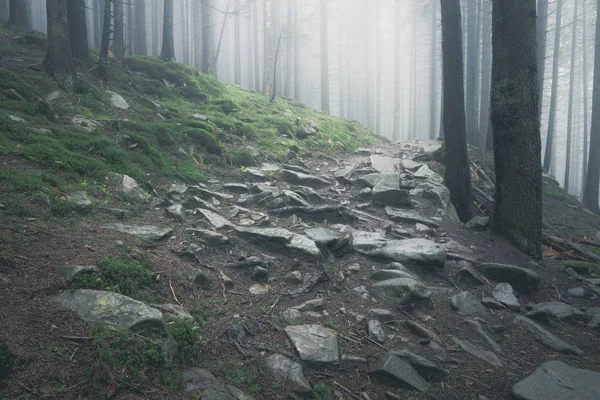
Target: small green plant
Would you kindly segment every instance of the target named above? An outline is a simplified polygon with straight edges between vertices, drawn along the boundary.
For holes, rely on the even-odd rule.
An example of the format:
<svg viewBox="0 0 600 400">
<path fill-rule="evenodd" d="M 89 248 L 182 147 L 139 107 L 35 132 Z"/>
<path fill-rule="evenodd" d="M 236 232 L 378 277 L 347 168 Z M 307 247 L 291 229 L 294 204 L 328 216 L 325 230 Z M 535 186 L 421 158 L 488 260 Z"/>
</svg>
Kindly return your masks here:
<svg viewBox="0 0 600 400">
<path fill-rule="evenodd" d="M 173 338 L 177 343 L 178 351 L 177 356 L 180 362 L 185 363 L 194 361 L 199 351 L 199 348 L 201 344 L 200 327 L 196 322 L 172 317 L 167 320 L 167 325 Z"/>
<path fill-rule="evenodd" d="M 334 330 L 338 330 L 339 328 L 339 326 L 332 321 L 330 319 L 326 324 L 326 326 Z"/>
<path fill-rule="evenodd" d="M 331 390 L 329 386 L 325 383 L 317 383 L 313 388 L 313 389 L 312 393 L 315 400 L 331 400 Z"/>
</svg>

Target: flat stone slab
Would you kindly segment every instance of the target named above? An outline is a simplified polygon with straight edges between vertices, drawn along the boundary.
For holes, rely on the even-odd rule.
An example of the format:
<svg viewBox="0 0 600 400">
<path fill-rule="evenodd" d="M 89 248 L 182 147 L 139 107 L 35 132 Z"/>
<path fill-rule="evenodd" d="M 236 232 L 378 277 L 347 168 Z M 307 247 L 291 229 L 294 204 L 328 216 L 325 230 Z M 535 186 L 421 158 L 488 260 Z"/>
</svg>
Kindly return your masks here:
<svg viewBox="0 0 600 400">
<path fill-rule="evenodd" d="M 171 235 L 173 233 L 173 229 L 169 228 L 161 228 L 154 226 L 147 225 L 137 226 L 126 225 L 119 223 L 102 224 L 101 227 L 104 229 L 109 229 L 116 230 L 120 232 L 129 234 L 152 240 L 160 240 Z"/>
<path fill-rule="evenodd" d="M 401 189 L 400 186 L 399 179 L 395 179 L 397 174 L 391 174 L 394 175 L 390 180 L 389 176 L 379 181 L 372 189 L 372 203 L 376 206 L 391 206 L 395 207 L 404 206 L 410 206 L 412 205 L 409 191 L 405 189 Z"/>
<path fill-rule="evenodd" d="M 408 223 L 420 223 L 427 226 L 434 228 L 439 228 L 439 224 L 434 221 L 419 215 L 414 211 L 398 209 L 388 206 L 384 208 L 389 219 L 395 222 Z"/>
<path fill-rule="evenodd" d="M 583 312 L 563 302 L 553 301 L 555 302 L 547 302 L 536 304 L 533 306 L 532 310 L 527 313 L 526 316 L 533 319 L 545 321 L 551 318 L 562 319 L 566 319 L 583 316 Z"/>
<path fill-rule="evenodd" d="M 382 281 L 397 278 L 408 278 L 418 280 L 418 277 L 411 273 L 405 270 L 393 269 L 384 269 L 373 272 L 369 277 L 369 279 L 377 281 Z"/>
<path fill-rule="evenodd" d="M 514 294 L 513 289 L 511 285 L 507 283 L 499 283 L 494 289 L 492 293 L 493 298 L 511 310 L 516 311 L 520 311 L 520 304 L 518 299 Z"/>
<path fill-rule="evenodd" d="M 377 360 L 371 368 L 370 374 L 378 377 L 390 379 L 398 383 L 400 383 L 423 392 L 427 392 L 429 385 L 425 379 L 419 375 L 413 367 L 398 357 L 390 353 L 386 353 Z"/>
<path fill-rule="evenodd" d="M 466 316 L 483 316 L 487 314 L 487 310 L 483 304 L 473 295 L 470 292 L 464 291 L 460 293 L 455 295 L 451 299 L 451 306 L 457 310 L 458 314 Z"/>
<path fill-rule="evenodd" d="M 520 315 L 518 315 L 513 322 L 514 325 L 524 328 L 532 334 L 536 340 L 548 347 L 562 353 L 578 355 L 583 355 L 583 351 L 577 347 L 569 344 L 552 334 L 536 323 L 528 318 Z"/>
<path fill-rule="evenodd" d="M 453 342 L 460 348 L 467 353 L 473 356 L 489 363 L 494 366 L 501 367 L 502 363 L 496 354 L 492 352 L 486 350 L 476 345 L 470 343 L 466 341 L 463 341 L 453 336 Z"/>
<path fill-rule="evenodd" d="M 266 358 L 266 365 L 274 379 L 279 384 L 290 390 L 301 393 L 310 392 L 312 388 L 304 376 L 303 369 L 301 365 L 280 354 L 274 354 Z"/>
<path fill-rule="evenodd" d="M 101 322 L 113 326 L 119 330 L 131 330 L 146 336 L 167 336 L 161 312 L 155 308 L 149 306 L 144 303 L 123 295 L 116 293 L 85 289 L 72 291 L 63 291 L 53 297 L 53 302 L 73 311 L 86 321 L 93 322 Z"/>
<path fill-rule="evenodd" d="M 419 281 L 409 278 L 396 278 L 375 283 L 371 287 L 371 291 L 375 297 L 381 301 L 386 301 L 401 306 L 416 300 L 429 299 L 432 295 L 429 289 Z"/>
<path fill-rule="evenodd" d="M 443 267 L 446 260 L 446 252 L 442 246 L 430 240 L 418 238 L 412 238 L 401 240 L 391 240 L 386 242 L 385 246 L 366 253 L 368 255 L 388 261 L 404 263 L 414 263 L 429 266 Z"/>
<path fill-rule="evenodd" d="M 196 211 L 204 216 L 204 217 L 216 230 L 230 229 L 236 226 L 231 222 L 225 218 L 213 211 L 208 210 L 200 208 L 197 208 Z"/>
<path fill-rule="evenodd" d="M 316 188 L 320 188 L 330 186 L 331 182 L 328 181 L 323 178 L 316 176 L 299 172 L 283 169 L 282 172 L 284 180 L 289 183 L 296 185 L 302 185 L 311 187 Z"/>
<path fill-rule="evenodd" d="M 390 182 L 395 181 L 399 186 L 400 174 L 398 173 L 373 173 L 371 174 L 364 175 L 358 179 L 358 182 L 363 185 L 370 188 L 374 188 L 379 182 L 384 181 L 388 181 Z"/>
<path fill-rule="evenodd" d="M 219 400 L 237 400 L 229 388 L 209 371 L 201 368 L 194 368 L 183 372 L 184 387 L 184 391 L 189 392 L 199 392 L 202 399 Z"/>
<path fill-rule="evenodd" d="M 357 167 L 356 164 L 352 164 L 341 168 L 334 173 L 334 177 L 338 182 L 343 183 L 350 179 L 352 175 L 355 171 Z"/>
<path fill-rule="evenodd" d="M 315 325 L 301 325 L 289 326 L 284 329 L 286 333 L 294 345 L 299 354 L 301 360 L 310 362 L 323 363 L 328 363 L 339 362 L 340 356 L 337 337 L 337 332 L 331 329 L 326 328 L 321 325 L 313 324 Z"/>
<path fill-rule="evenodd" d="M 550 361 L 543 364 L 530 375 L 513 386 L 513 394 L 517 399 L 526 400 L 595 400 L 600 399 L 600 373 L 594 371 L 572 367 L 560 361 Z"/>
<path fill-rule="evenodd" d="M 314 228 L 310 229 L 305 229 L 305 236 L 314 241 L 318 246 L 333 247 L 337 247 L 336 245 L 343 241 L 346 243 L 349 241 L 348 235 L 339 232 L 331 229 L 323 228 Z"/>
<path fill-rule="evenodd" d="M 433 362 L 425 358 L 406 350 L 393 350 L 389 352 L 405 362 L 412 366 L 422 377 L 436 379 L 445 377 L 447 374 L 447 372 L 439 367 Z"/>
<path fill-rule="evenodd" d="M 135 180 L 127 175 L 109 172 L 108 171 L 107 176 L 109 182 L 124 199 L 133 203 L 146 203 L 150 199 L 150 195 L 146 191 L 141 188 Z"/>
<path fill-rule="evenodd" d="M 539 286 L 541 279 L 539 274 L 529 269 L 511 265 L 490 263 L 490 264 L 482 264 L 483 273 L 487 276 L 497 280 L 510 283 L 514 287 L 521 291 L 528 292 L 535 289 Z"/>
</svg>

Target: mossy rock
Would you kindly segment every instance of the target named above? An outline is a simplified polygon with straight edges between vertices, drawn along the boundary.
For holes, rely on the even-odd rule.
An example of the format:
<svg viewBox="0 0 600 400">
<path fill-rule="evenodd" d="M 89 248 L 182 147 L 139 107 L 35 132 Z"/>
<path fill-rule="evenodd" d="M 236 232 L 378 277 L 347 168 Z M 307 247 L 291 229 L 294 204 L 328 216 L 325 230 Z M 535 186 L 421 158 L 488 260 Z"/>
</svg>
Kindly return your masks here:
<svg viewBox="0 0 600 400">
<path fill-rule="evenodd" d="M 236 167 L 250 167 L 256 165 L 256 161 L 255 157 L 250 154 L 247 150 L 242 148 L 237 148 L 239 149 L 234 149 L 230 151 L 229 156 L 230 164 Z"/>
<path fill-rule="evenodd" d="M 600 272 L 600 264 L 596 263 L 574 260 L 565 260 L 564 263 L 565 268 L 571 268 L 578 273 L 585 274 L 589 274 L 595 272 Z"/>
<path fill-rule="evenodd" d="M 223 113 L 228 114 L 238 110 L 240 108 L 230 99 L 220 99 L 222 100 L 217 100 L 214 104 L 218 106 L 222 111 Z"/>
<path fill-rule="evenodd" d="M 210 154 L 214 154 L 218 155 L 222 154 L 223 150 L 219 142 L 213 133 L 204 129 L 188 128 L 183 131 L 192 141 L 196 145 Z"/>
<path fill-rule="evenodd" d="M 43 47 L 47 46 L 47 36 L 44 34 L 37 32 L 32 31 L 23 35 L 24 40 L 26 44 L 29 44 L 37 46 L 41 46 Z"/>
</svg>

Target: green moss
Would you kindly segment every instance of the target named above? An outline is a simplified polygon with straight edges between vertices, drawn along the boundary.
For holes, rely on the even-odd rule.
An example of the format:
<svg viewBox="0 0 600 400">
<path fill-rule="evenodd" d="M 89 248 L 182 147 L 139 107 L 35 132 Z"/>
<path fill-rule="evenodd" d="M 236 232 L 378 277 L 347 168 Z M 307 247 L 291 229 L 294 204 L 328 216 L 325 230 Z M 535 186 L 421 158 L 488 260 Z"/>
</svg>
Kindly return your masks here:
<svg viewBox="0 0 600 400">
<path fill-rule="evenodd" d="M 219 142 L 213 133 L 203 129 L 187 128 L 182 132 L 189 137 L 195 145 L 204 150 L 210 154 L 217 154 L 217 155 L 222 153 L 222 148 Z"/>
<path fill-rule="evenodd" d="M 200 330 L 200 326 L 194 321 L 184 320 L 173 317 L 167 319 L 167 326 L 171 335 L 177 344 L 177 358 L 180 363 L 184 364 L 195 361 L 200 350 L 201 341 Z"/>
<path fill-rule="evenodd" d="M 238 148 L 230 151 L 228 157 L 231 165 L 237 167 L 247 167 L 256 165 L 256 160 L 246 149 L 242 148 Z"/>
<path fill-rule="evenodd" d="M 600 263 L 595 263 L 573 260 L 565 260 L 564 263 L 565 268 L 570 268 L 574 269 L 577 273 L 588 274 L 594 272 L 600 272 Z"/>
</svg>

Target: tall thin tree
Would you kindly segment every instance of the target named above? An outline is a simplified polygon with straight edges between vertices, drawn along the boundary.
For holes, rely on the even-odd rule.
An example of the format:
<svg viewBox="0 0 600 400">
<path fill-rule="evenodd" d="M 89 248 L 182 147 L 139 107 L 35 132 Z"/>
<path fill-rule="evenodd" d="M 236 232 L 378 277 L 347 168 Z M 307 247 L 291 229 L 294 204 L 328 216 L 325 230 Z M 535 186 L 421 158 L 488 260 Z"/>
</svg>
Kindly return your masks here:
<svg viewBox="0 0 600 400">
<path fill-rule="evenodd" d="M 72 91 L 76 83 L 77 78 L 72 58 L 68 22 L 68 16 L 66 0 L 46 0 L 46 6 L 47 10 L 48 42 L 46 56 L 44 62 L 44 67 L 49 74 L 54 77 L 58 84 L 63 90 Z"/>
<path fill-rule="evenodd" d="M 212 61 L 213 55 L 212 56 L 213 48 L 212 43 L 213 39 L 212 30 L 212 6 L 213 8 L 212 0 L 205 0 L 201 2 L 202 26 L 202 67 L 201 69 L 203 73 L 207 74 L 211 72 Z"/>
<path fill-rule="evenodd" d="M 547 42 L 548 14 L 548 0 L 538 0 L 537 9 L 536 37 L 537 43 L 537 56 L 539 87 L 539 100 L 538 105 L 540 118 L 542 113 L 543 95 L 545 72 Z"/>
<path fill-rule="evenodd" d="M 467 30 L 466 34 L 467 38 L 466 55 L 467 59 L 466 70 L 466 126 L 468 142 L 473 145 L 478 145 L 478 134 L 477 117 L 478 111 L 476 82 L 479 72 L 477 67 L 479 59 L 477 37 L 477 0 L 467 0 Z"/>
<path fill-rule="evenodd" d="M 321 53 L 320 57 L 321 63 L 321 110 L 328 114 L 330 113 L 329 94 L 329 77 L 328 42 L 328 0 L 320 0 L 320 49 Z"/>
<path fill-rule="evenodd" d="M 582 196 L 585 189 L 588 160 L 588 146 L 589 124 L 589 113 L 588 106 L 589 108 L 588 89 L 588 68 L 587 64 L 588 60 L 587 51 L 587 45 L 588 41 L 587 36 L 587 27 L 586 12 L 587 6 L 585 0 L 582 3 L 582 15 L 584 19 L 582 25 L 582 49 L 583 47 L 582 56 L 583 57 L 582 64 L 582 76 L 583 90 L 582 94 L 583 100 L 583 147 L 582 162 L 581 185 L 581 194 Z"/>
<path fill-rule="evenodd" d="M 394 38 L 395 42 L 394 59 L 394 111 L 393 120 L 394 118 L 393 127 L 393 140 L 396 141 L 400 140 L 401 136 L 401 68 L 401 59 L 403 55 L 403 49 L 401 48 L 402 26 L 401 22 L 402 10 L 402 0 L 395 0 L 394 5 L 394 19 L 395 33 Z"/>
<path fill-rule="evenodd" d="M 108 61 L 108 56 L 110 44 L 111 30 L 111 5 L 113 0 L 105 0 L 104 4 L 103 21 L 102 37 L 97 72 L 101 79 L 105 80 L 107 79 Z"/>
<path fill-rule="evenodd" d="M 472 200 L 470 172 L 467 148 L 464 94 L 464 79 L 460 0 L 440 0 L 441 6 L 442 29 L 443 77 L 443 101 L 444 105 L 443 118 L 446 152 L 446 165 L 445 182 L 450 191 L 452 202 L 461 221 L 468 221 L 472 216 Z"/>
<path fill-rule="evenodd" d="M 494 216 L 493 228 L 504 235 L 523 251 L 537 259 L 541 259 L 542 221 L 542 181 L 541 158 L 540 121 L 538 114 L 538 87 L 536 47 L 536 0 L 521 0 L 515 1 L 493 0 L 493 59 L 491 112 L 492 116 L 496 182 Z"/>
<path fill-rule="evenodd" d="M 164 0 L 164 6 L 163 23 L 162 48 L 160 58 L 164 60 L 175 60 L 174 46 L 173 25 L 174 27 L 173 18 L 173 14 L 174 10 L 173 5 L 173 0 Z"/>
<path fill-rule="evenodd" d="M 551 86 L 551 96 L 549 112 L 549 117 L 547 137 L 543 163 L 543 168 L 550 173 L 551 164 L 554 157 L 554 138 L 556 119 L 556 108 L 558 93 L 559 67 L 561 40 L 562 10 L 562 0 L 556 0 L 556 13 L 555 36 L 553 60 L 553 66 Z"/>
<path fill-rule="evenodd" d="M 430 52 L 430 72 L 429 87 L 430 91 L 429 96 L 429 103 L 430 107 L 429 112 L 429 139 L 434 140 L 437 135 L 436 125 L 437 121 L 436 119 L 437 101 L 437 65 L 438 61 L 437 52 L 437 1 L 431 1 Z"/>
<path fill-rule="evenodd" d="M 89 51 L 87 25 L 84 0 L 66 0 L 67 7 L 70 41 L 72 57 L 84 61 L 88 60 L 89 55 Z"/>
<path fill-rule="evenodd" d="M 134 13 L 135 19 L 135 37 L 134 50 L 136 55 L 145 55 L 147 54 L 146 21 L 146 1 L 136 0 Z"/>
<path fill-rule="evenodd" d="M 234 83 L 241 86 L 241 28 L 240 15 L 241 11 L 240 6 L 240 0 L 235 0 L 234 5 L 234 10 L 235 14 L 234 21 L 234 48 Z"/>
<path fill-rule="evenodd" d="M 121 0 L 115 0 L 113 8 L 114 14 L 113 18 L 114 22 L 113 34 L 112 47 L 113 52 L 116 57 L 120 59 L 124 58 L 125 54 L 124 22 L 124 13 L 123 4 Z"/>
<path fill-rule="evenodd" d="M 565 160 L 564 183 L 565 190 L 569 191 L 570 184 L 572 140 L 573 122 L 573 101 L 575 85 L 575 77 L 577 45 L 578 0 L 574 0 L 574 7 L 572 29 L 571 61 L 570 68 L 570 83 L 569 90 L 568 111 L 567 132 L 566 155 Z"/>
</svg>

